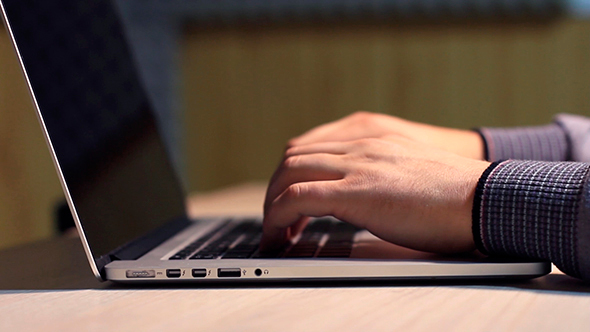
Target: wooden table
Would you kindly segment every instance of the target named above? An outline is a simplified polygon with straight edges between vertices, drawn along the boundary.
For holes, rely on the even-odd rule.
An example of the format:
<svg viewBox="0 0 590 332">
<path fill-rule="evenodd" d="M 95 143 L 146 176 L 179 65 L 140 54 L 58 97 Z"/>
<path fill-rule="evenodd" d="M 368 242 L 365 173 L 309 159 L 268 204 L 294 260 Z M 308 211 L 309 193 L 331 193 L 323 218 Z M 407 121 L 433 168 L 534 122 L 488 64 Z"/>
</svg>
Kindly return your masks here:
<svg viewBox="0 0 590 332">
<path fill-rule="evenodd" d="M 0 331 L 287 331 L 363 331 L 386 330 L 437 331 L 506 331 L 588 331 L 590 327 L 590 285 L 556 272 L 535 280 L 513 282 L 417 283 L 391 283 L 285 284 L 237 286 L 232 285 L 148 287 L 126 287 L 96 281 L 91 273 L 77 238 L 59 238 L 0 252 Z M 262 185 L 250 184 L 208 194 L 193 196 L 190 200 L 190 214 L 211 215 L 226 211 L 234 213 L 259 211 L 264 191 Z"/>
</svg>

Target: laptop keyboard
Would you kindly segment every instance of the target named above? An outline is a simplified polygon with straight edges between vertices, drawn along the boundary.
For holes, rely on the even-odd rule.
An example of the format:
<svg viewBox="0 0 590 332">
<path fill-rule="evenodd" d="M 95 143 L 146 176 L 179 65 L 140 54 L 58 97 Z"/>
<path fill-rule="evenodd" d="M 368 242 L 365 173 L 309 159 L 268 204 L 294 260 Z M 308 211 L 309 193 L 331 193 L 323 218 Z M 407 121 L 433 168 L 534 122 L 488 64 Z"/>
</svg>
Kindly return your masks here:
<svg viewBox="0 0 590 332">
<path fill-rule="evenodd" d="M 315 219 L 305 228 L 297 242 L 279 251 L 261 254 L 258 249 L 262 233 L 262 224 L 253 220 L 246 220 L 230 225 L 228 221 L 201 237 L 173 255 L 168 259 L 173 260 L 196 259 L 223 259 L 266 258 L 311 258 L 315 257 L 328 258 L 344 258 L 349 257 L 352 249 L 354 236 L 360 229 L 349 224 L 329 219 Z M 223 235 L 218 237 L 218 233 L 223 230 Z"/>
</svg>

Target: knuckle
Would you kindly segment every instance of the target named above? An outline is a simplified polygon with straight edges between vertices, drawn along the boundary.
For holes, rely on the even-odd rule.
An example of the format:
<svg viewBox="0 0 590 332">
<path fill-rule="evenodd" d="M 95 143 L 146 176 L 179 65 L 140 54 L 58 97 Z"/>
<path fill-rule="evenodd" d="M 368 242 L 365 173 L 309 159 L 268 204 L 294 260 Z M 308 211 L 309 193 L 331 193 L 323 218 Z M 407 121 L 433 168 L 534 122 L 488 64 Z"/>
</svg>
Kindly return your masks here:
<svg viewBox="0 0 590 332">
<path fill-rule="evenodd" d="M 357 120 L 361 120 L 369 118 L 370 118 L 375 115 L 374 114 L 363 110 L 360 110 L 353 113 L 349 116 L 352 119 Z"/>
<path fill-rule="evenodd" d="M 299 199 L 307 193 L 306 185 L 301 183 L 297 183 L 289 186 L 285 191 L 284 196 L 286 199 L 293 200 Z"/>
<path fill-rule="evenodd" d="M 299 149 L 298 147 L 288 147 L 285 151 L 284 156 L 285 154 L 285 158 L 288 158 L 300 154 L 298 153 Z"/>
<path fill-rule="evenodd" d="M 380 139 L 389 141 L 394 142 L 401 140 L 403 137 L 403 136 L 397 133 L 388 133 L 388 134 L 381 136 Z"/>
<path fill-rule="evenodd" d="M 286 150 L 288 150 L 299 145 L 299 138 L 292 138 L 287 141 Z"/>
<path fill-rule="evenodd" d="M 283 164 L 284 168 L 290 169 L 293 168 L 297 167 L 297 166 L 300 162 L 301 157 L 298 155 L 289 155 L 284 159 Z"/>
<path fill-rule="evenodd" d="M 374 127 L 379 126 L 382 120 L 382 115 L 377 113 L 373 113 L 365 111 L 359 111 L 352 114 L 351 119 L 355 124 L 360 125 L 366 127 Z"/>
<path fill-rule="evenodd" d="M 363 138 L 356 140 L 354 143 L 357 147 L 363 149 L 363 150 L 368 148 L 369 147 L 375 145 L 377 140 L 374 138 Z"/>
<path fill-rule="evenodd" d="M 322 191 L 319 187 L 315 185 L 311 185 L 308 183 L 303 182 L 293 184 L 288 187 L 283 194 L 284 198 L 288 200 L 299 201 L 315 201 L 323 199 Z"/>
</svg>

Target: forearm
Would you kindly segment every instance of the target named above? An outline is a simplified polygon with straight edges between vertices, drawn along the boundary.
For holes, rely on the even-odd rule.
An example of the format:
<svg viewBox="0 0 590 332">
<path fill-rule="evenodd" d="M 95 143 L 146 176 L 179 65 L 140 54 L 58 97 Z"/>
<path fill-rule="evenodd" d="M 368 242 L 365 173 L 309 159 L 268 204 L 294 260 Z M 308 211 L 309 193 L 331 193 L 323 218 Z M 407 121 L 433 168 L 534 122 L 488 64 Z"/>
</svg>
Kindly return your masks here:
<svg viewBox="0 0 590 332">
<path fill-rule="evenodd" d="M 473 233 L 476 244 L 481 251 L 491 254 L 516 256 L 550 260 L 566 273 L 590 281 L 590 188 L 588 177 L 590 164 L 570 162 L 547 162 L 510 160 L 494 164 L 482 175 L 478 185 L 473 211 Z"/>
</svg>

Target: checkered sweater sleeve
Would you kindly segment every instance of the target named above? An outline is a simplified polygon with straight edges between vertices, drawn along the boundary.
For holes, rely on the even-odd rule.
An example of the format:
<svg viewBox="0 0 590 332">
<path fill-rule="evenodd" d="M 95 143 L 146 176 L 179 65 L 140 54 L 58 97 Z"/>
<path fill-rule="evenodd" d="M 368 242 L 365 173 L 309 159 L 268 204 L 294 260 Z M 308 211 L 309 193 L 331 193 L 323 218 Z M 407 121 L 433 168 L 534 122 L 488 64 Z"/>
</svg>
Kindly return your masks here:
<svg viewBox="0 0 590 332">
<path fill-rule="evenodd" d="M 483 128 L 480 132 L 486 144 L 488 160 L 495 161 L 480 178 L 476 191 L 473 213 L 473 234 L 477 247 L 484 253 L 543 259 L 549 260 L 567 274 L 590 281 L 590 143 L 590 118 L 560 114 L 550 126 L 509 129 Z"/>
</svg>

